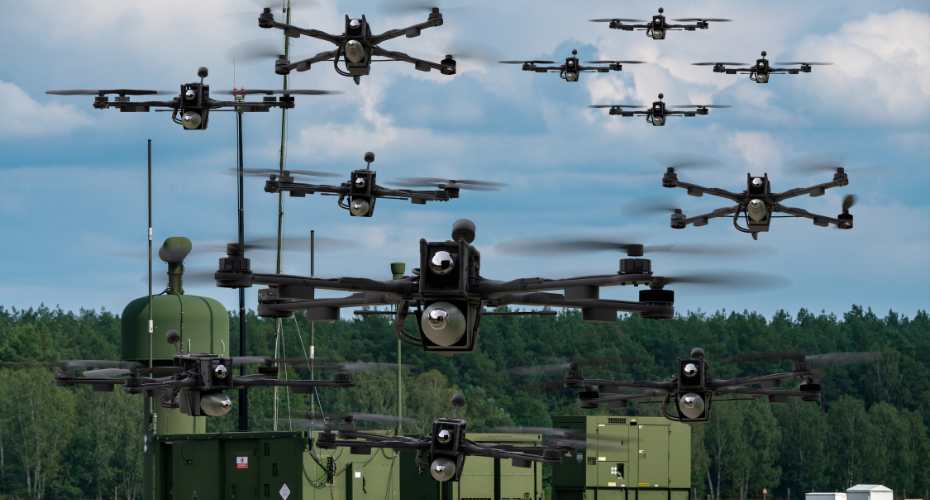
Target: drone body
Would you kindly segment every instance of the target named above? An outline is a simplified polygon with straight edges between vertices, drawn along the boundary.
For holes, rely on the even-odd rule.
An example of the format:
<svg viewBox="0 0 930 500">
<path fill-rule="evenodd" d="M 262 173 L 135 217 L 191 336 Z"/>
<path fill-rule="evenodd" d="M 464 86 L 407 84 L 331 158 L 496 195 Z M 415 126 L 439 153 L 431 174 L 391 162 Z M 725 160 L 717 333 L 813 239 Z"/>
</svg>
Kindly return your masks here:
<svg viewBox="0 0 930 500">
<path fill-rule="evenodd" d="M 640 105 L 614 104 L 606 104 L 590 105 L 589 108 L 600 109 L 607 108 L 611 116 L 629 117 L 640 116 L 645 116 L 647 123 L 656 126 L 665 126 L 668 117 L 680 116 L 687 117 L 703 116 L 708 115 L 710 108 L 726 108 L 730 106 L 709 104 L 695 105 L 667 105 L 663 100 L 665 94 L 659 93 L 657 101 L 653 102 L 651 106 L 645 108 Z"/>
<path fill-rule="evenodd" d="M 664 14 L 664 9 L 659 6 L 657 14 L 653 15 L 650 21 L 636 19 L 614 18 L 606 18 L 592 19 L 591 22 L 599 22 L 608 23 L 609 28 L 627 31 L 645 31 L 646 35 L 655 40 L 664 40 L 668 31 L 692 31 L 708 29 L 710 22 L 729 22 L 729 19 L 717 18 L 688 18 L 676 19 L 670 24 Z"/>
<path fill-rule="evenodd" d="M 170 111 L 172 120 L 186 130 L 203 130 L 207 128 L 210 112 L 214 110 L 227 109 L 243 112 L 267 112 L 273 108 L 291 109 L 295 106 L 294 95 L 325 95 L 334 93 L 329 91 L 293 89 L 285 90 L 253 90 L 237 89 L 218 92 L 235 96 L 235 100 L 231 101 L 217 100 L 210 97 L 210 88 L 204 81 L 208 74 L 207 67 L 202 67 L 197 71 L 201 81 L 181 84 L 179 94 L 170 101 L 162 100 L 132 101 L 129 96 L 143 96 L 171 93 L 166 91 L 129 89 L 75 90 L 49 90 L 46 94 L 57 95 L 95 95 L 93 107 L 97 109 L 115 108 L 122 112 L 148 112 L 153 110 L 160 111 Z M 261 101 L 246 101 L 242 98 L 248 95 L 265 95 Z M 116 96 L 111 100 L 108 95 Z"/>
<path fill-rule="evenodd" d="M 552 66 L 556 62 L 547 60 L 531 60 L 521 61 L 517 60 L 499 61 L 503 64 L 521 64 L 523 71 L 542 73 L 559 73 L 560 78 L 568 82 L 576 82 L 580 80 L 580 75 L 585 72 L 608 73 L 612 71 L 622 71 L 622 64 L 640 64 L 640 61 L 603 60 L 587 61 L 583 64 L 577 56 L 577 50 L 573 49 L 570 56 L 566 58 L 563 64 L 556 66 Z"/>
<path fill-rule="evenodd" d="M 772 63 L 768 62 L 766 51 L 761 51 L 761 57 L 757 59 L 755 63 L 751 65 L 735 62 L 706 62 L 692 63 L 697 66 L 713 66 L 713 72 L 729 74 L 748 74 L 750 79 L 757 83 L 764 84 L 769 82 L 770 75 L 777 74 L 790 74 L 795 75 L 801 73 L 811 73 L 813 65 L 827 65 L 832 64 L 827 62 L 794 62 Z"/>
<path fill-rule="evenodd" d="M 332 61 L 335 71 L 340 75 L 352 78 L 356 84 L 360 83 L 361 78 L 370 74 L 372 62 L 383 61 L 399 61 L 413 64 L 416 70 L 427 72 L 434 69 L 445 75 L 456 75 L 456 62 L 452 55 L 448 55 L 438 63 L 412 57 L 405 53 L 384 49 L 379 46 L 383 42 L 403 36 L 410 38 L 418 37 L 424 29 L 443 25 L 443 18 L 438 8 L 433 7 L 430 12 L 426 21 L 399 29 L 392 29 L 380 34 L 373 33 L 366 17 L 352 18 L 345 16 L 345 29 L 342 35 L 331 34 L 315 29 L 307 29 L 276 21 L 270 8 L 265 8 L 258 19 L 259 27 L 267 29 L 281 29 L 290 37 L 306 36 L 326 41 L 336 46 L 334 50 L 321 52 L 312 57 L 293 62 L 283 55 L 279 56 L 275 63 L 275 72 L 280 75 L 287 75 L 293 70 L 302 72 L 310 70 L 313 64 L 326 61 Z"/>
<path fill-rule="evenodd" d="M 805 188 L 798 188 L 778 193 L 772 192 L 768 175 L 758 176 L 747 174 L 747 188 L 741 193 L 733 192 L 718 188 L 710 188 L 690 183 L 679 181 L 675 167 L 668 167 L 662 179 L 662 186 L 669 188 L 685 188 L 690 196 L 700 196 L 707 194 L 724 198 L 736 203 L 737 205 L 718 209 L 711 212 L 688 218 L 681 209 L 674 209 L 671 215 L 671 228 L 682 229 L 689 225 L 704 226 L 713 218 L 732 216 L 734 227 L 741 232 L 752 234 L 753 239 L 758 239 L 758 233 L 768 231 L 773 217 L 778 217 L 777 213 L 784 213 L 786 217 L 799 217 L 811 219 L 815 225 L 826 227 L 832 225 L 840 229 L 851 229 L 853 225 L 853 216 L 849 212 L 855 201 L 854 195 L 848 195 L 843 199 L 842 212 L 835 217 L 819 215 L 797 208 L 785 206 L 780 202 L 797 196 L 808 195 L 813 197 L 822 196 L 827 189 L 848 185 L 848 177 L 843 167 L 836 167 L 833 180 Z M 740 216 L 743 216 L 744 226 L 739 225 Z"/>
</svg>

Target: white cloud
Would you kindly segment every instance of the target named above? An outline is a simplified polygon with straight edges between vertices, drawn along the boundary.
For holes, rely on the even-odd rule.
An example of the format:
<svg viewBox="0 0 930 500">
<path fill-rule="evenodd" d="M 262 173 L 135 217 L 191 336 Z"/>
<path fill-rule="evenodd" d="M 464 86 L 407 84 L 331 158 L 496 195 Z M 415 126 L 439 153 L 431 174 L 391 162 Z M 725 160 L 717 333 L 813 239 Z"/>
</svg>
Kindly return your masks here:
<svg viewBox="0 0 930 500">
<path fill-rule="evenodd" d="M 41 103 L 33 99 L 16 84 L 0 80 L 0 99 L 4 104 L 4 118 L 0 123 L 0 138 L 47 135 L 65 133 L 75 128 L 90 124 L 91 120 L 83 113 L 78 111 L 74 106 L 54 103 Z"/>
<path fill-rule="evenodd" d="M 804 39 L 795 52 L 803 60 L 823 60 L 836 63 L 828 68 L 816 68 L 811 78 L 803 83 L 821 100 L 858 118 L 866 117 L 892 123 L 910 123 L 925 120 L 930 107 L 930 14 L 906 10 L 898 10 L 887 14 L 873 14 L 861 20 L 845 24 L 838 32 L 823 36 L 811 36 Z"/>
</svg>

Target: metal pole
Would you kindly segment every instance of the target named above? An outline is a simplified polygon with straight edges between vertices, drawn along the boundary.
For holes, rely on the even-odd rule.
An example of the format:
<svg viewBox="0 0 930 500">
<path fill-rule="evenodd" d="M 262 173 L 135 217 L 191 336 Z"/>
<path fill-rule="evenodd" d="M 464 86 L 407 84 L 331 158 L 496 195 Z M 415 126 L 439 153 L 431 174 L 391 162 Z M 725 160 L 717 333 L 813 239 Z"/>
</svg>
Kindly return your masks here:
<svg viewBox="0 0 930 500">
<path fill-rule="evenodd" d="M 153 303 L 153 286 L 152 271 L 153 249 L 152 182 L 152 140 L 148 138 L 147 143 L 147 247 L 148 297 L 148 321 L 147 325 L 149 336 L 149 368 L 153 368 L 153 342 L 154 328 L 152 307 Z M 154 487 L 151 477 L 154 477 L 154 461 L 152 460 L 153 452 L 151 448 L 154 444 L 154 425 L 151 393 L 145 393 L 143 409 L 144 431 L 144 464 L 148 473 L 144 475 L 148 480 L 144 482 L 145 495 L 151 495 Z"/>
<path fill-rule="evenodd" d="M 237 134 L 237 192 L 238 242 L 240 250 L 244 252 L 244 216 L 244 166 L 243 111 L 239 107 L 236 114 Z M 247 356 L 247 334 L 245 296 L 245 289 L 241 287 L 238 291 L 239 349 L 239 356 Z M 239 431 L 245 432 L 249 431 L 248 400 L 247 389 L 243 387 L 238 390 L 238 402 L 239 414 L 238 425 Z M 239 369 L 240 376 L 246 375 L 245 366 L 241 365 Z"/>
</svg>

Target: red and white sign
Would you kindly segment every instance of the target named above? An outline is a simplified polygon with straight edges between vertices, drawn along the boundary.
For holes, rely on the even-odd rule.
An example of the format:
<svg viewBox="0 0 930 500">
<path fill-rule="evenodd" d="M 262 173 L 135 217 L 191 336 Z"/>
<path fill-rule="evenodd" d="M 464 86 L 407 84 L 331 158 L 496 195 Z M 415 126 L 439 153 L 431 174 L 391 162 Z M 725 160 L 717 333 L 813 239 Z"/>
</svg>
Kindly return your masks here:
<svg viewBox="0 0 930 500">
<path fill-rule="evenodd" d="M 240 470 L 249 468 L 249 465 L 248 456 L 237 456 L 235 465 L 236 469 L 240 469 Z"/>
</svg>

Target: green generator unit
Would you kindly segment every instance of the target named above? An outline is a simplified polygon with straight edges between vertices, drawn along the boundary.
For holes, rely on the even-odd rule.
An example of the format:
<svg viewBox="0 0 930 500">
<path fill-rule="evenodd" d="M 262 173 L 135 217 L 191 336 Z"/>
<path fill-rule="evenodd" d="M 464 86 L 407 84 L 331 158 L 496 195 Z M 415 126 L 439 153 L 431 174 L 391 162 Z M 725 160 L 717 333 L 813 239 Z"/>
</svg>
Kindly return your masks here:
<svg viewBox="0 0 930 500">
<path fill-rule="evenodd" d="M 567 460 L 553 466 L 552 480 L 553 500 L 689 500 L 691 488 L 691 429 L 687 424 L 671 421 L 663 417 L 625 416 L 568 416 L 553 418 L 555 427 L 579 430 L 588 436 L 589 445 L 586 450 L 577 452 L 575 460 Z"/>
<path fill-rule="evenodd" d="M 154 443 L 154 488 L 147 500 L 302 500 L 304 481 L 303 458 L 308 444 L 306 434 L 298 432 L 251 432 L 243 433 L 173 435 L 158 436 Z"/>
</svg>

